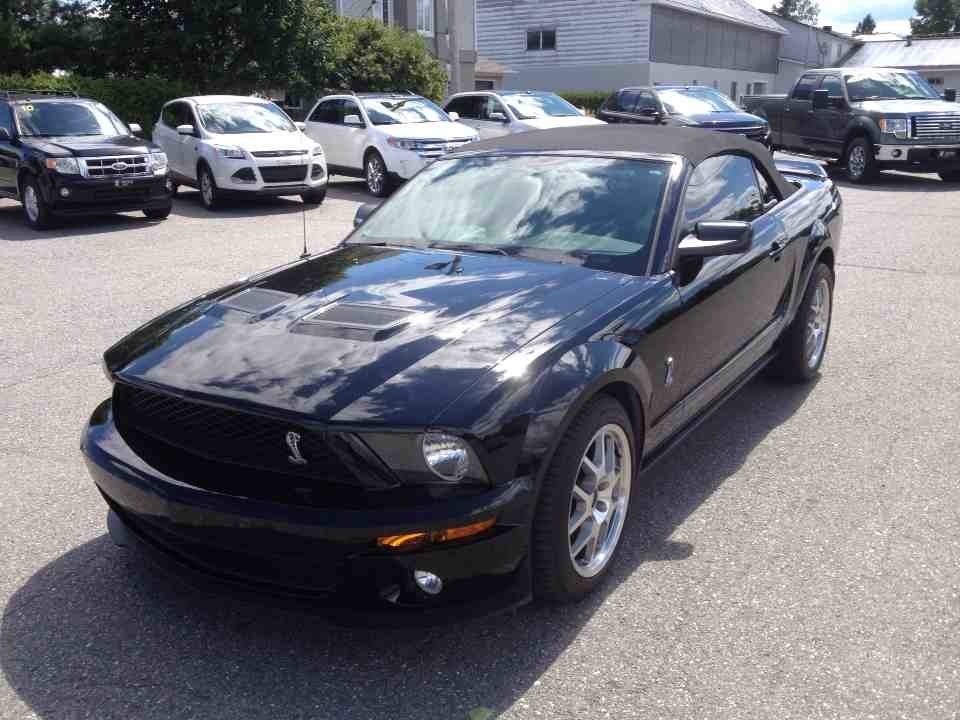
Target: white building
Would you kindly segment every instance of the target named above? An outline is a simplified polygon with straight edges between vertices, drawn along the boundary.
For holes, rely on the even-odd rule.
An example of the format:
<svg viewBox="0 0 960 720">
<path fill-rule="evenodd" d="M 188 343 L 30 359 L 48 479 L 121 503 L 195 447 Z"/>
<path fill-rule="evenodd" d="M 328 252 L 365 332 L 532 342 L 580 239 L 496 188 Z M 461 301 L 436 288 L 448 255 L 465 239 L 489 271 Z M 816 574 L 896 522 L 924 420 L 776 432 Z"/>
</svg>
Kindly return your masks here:
<svg viewBox="0 0 960 720">
<path fill-rule="evenodd" d="M 845 67 L 867 66 L 894 67 L 915 70 L 921 74 L 941 93 L 947 89 L 960 90 L 960 33 L 942 35 L 916 36 L 895 40 L 865 42 L 844 64 Z"/>
</svg>

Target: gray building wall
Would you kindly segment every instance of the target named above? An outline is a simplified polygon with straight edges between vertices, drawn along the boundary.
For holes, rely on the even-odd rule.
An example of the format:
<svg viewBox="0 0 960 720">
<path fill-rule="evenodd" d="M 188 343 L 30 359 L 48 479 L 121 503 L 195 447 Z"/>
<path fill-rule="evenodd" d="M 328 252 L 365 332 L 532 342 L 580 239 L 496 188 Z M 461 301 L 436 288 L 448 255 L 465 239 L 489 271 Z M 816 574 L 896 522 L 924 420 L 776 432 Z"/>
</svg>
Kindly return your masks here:
<svg viewBox="0 0 960 720">
<path fill-rule="evenodd" d="M 780 52 L 780 66 L 773 92 L 784 93 L 789 92 L 806 69 L 812 68 L 840 66 L 841 62 L 859 43 L 852 38 L 768 13 L 772 17 L 789 33 L 783 37 Z"/>
</svg>

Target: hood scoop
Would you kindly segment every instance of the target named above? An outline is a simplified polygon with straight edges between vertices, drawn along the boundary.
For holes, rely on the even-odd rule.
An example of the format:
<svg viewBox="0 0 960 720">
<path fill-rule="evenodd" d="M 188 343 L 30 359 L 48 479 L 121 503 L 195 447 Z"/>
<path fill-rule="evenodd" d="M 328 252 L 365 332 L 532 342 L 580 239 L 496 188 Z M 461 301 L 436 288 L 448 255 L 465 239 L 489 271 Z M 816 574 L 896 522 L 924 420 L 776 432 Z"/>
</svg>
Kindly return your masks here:
<svg viewBox="0 0 960 720">
<path fill-rule="evenodd" d="M 271 313 L 295 300 L 297 296 L 293 294 L 259 287 L 251 287 L 221 300 L 207 312 L 224 320 L 231 320 L 239 322 L 251 322 L 262 319 Z"/>
<path fill-rule="evenodd" d="M 301 318 L 294 328 L 294 332 L 316 335 L 332 336 L 360 340 L 383 340 L 406 327 L 418 313 L 412 310 L 373 304 L 335 302 L 320 308 Z"/>
</svg>

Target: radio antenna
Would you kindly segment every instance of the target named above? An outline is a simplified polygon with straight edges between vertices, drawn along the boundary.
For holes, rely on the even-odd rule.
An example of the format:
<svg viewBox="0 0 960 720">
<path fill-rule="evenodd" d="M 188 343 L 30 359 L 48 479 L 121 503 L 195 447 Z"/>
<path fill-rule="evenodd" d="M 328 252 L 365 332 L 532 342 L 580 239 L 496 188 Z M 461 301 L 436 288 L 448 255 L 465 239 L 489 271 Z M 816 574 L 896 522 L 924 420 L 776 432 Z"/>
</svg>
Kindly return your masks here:
<svg viewBox="0 0 960 720">
<path fill-rule="evenodd" d="M 306 209 L 306 203 L 303 203 L 302 211 L 303 243 L 303 250 L 300 259 L 304 260 L 310 257 L 307 245 L 307 232 Z"/>
</svg>

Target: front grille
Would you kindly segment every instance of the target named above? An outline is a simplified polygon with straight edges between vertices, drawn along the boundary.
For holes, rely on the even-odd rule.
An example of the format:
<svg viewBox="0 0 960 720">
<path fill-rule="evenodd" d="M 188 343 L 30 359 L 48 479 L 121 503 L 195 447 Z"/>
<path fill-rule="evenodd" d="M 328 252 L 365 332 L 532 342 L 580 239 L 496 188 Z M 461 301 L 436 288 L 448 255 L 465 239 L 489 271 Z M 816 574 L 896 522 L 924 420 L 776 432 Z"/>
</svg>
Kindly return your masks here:
<svg viewBox="0 0 960 720">
<path fill-rule="evenodd" d="M 266 158 L 284 157 L 293 156 L 298 156 L 306 154 L 307 150 L 279 150 L 275 151 L 262 151 L 252 152 L 253 157 Z"/>
<path fill-rule="evenodd" d="M 752 126 L 748 127 L 710 127 L 709 129 L 717 131 L 744 135 L 749 137 L 762 136 L 764 135 L 764 128 L 761 126 Z"/>
<path fill-rule="evenodd" d="M 307 165 L 285 165 L 287 166 L 259 167 L 260 173 L 265 183 L 298 182 L 305 181 L 308 167 Z"/>
<path fill-rule="evenodd" d="M 136 175 L 149 175 L 147 155 L 125 156 L 94 158 L 82 158 L 85 168 L 85 174 L 89 177 L 118 177 Z"/>
<path fill-rule="evenodd" d="M 921 116 L 913 116 L 912 121 L 912 137 L 921 140 L 955 142 L 960 142 L 960 113 L 937 113 Z"/>
<path fill-rule="evenodd" d="M 423 157 L 430 158 L 435 158 L 440 157 L 461 147 L 468 144 L 469 140 L 421 140 L 417 142 L 416 152 Z"/>
</svg>

